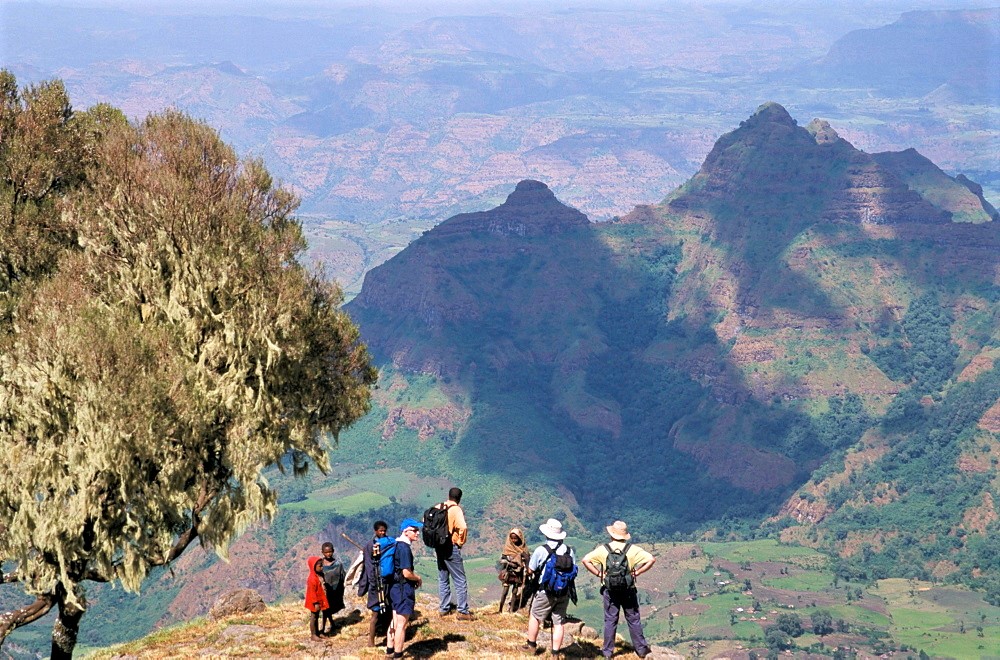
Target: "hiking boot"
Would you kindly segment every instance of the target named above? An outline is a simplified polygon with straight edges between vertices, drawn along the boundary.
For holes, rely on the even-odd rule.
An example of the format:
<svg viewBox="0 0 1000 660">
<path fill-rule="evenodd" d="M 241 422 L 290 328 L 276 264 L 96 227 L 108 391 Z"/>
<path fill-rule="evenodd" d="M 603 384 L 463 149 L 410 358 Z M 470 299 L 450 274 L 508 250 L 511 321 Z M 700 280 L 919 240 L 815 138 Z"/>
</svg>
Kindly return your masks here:
<svg viewBox="0 0 1000 660">
<path fill-rule="evenodd" d="M 471 613 L 463 613 L 461 612 L 457 614 L 456 619 L 462 621 L 471 621 L 475 620 L 475 616 Z"/>
<path fill-rule="evenodd" d="M 521 646 L 521 650 L 525 653 L 533 655 L 539 655 L 544 653 L 544 649 L 538 647 L 537 644 L 527 643 Z"/>
</svg>

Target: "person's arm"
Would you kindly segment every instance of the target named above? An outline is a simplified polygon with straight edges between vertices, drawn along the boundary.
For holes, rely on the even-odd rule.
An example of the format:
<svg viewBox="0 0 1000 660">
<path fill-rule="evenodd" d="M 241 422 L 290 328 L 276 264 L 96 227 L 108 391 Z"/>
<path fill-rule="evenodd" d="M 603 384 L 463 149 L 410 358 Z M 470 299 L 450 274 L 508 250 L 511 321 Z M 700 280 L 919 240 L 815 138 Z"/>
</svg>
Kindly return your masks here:
<svg viewBox="0 0 1000 660">
<path fill-rule="evenodd" d="M 530 556 L 528 566 L 528 573 L 534 573 L 538 568 L 540 563 L 540 548 L 534 551 Z"/>
<path fill-rule="evenodd" d="M 422 586 L 422 580 L 419 575 L 415 574 L 412 570 L 407 568 L 401 569 L 401 573 L 404 578 L 409 581 L 415 582 L 418 588 Z"/>
<path fill-rule="evenodd" d="M 638 548 L 639 552 L 635 562 L 635 567 L 633 570 L 633 576 L 638 576 L 646 572 L 651 569 L 656 560 L 649 552 L 641 548 Z"/>
<path fill-rule="evenodd" d="M 448 508 L 449 519 L 451 522 L 452 540 L 455 545 L 461 547 L 466 543 L 468 531 L 467 525 L 462 508 L 457 505 Z"/>
<path fill-rule="evenodd" d="M 651 554 L 649 559 L 637 567 L 634 572 L 634 576 L 638 576 L 650 570 L 655 563 L 656 559 Z"/>
<path fill-rule="evenodd" d="M 596 548 L 585 556 L 582 561 L 583 566 L 591 573 L 595 576 L 599 578 L 602 576 L 603 562 L 598 559 L 598 556 L 600 552 L 600 547 Z"/>
</svg>

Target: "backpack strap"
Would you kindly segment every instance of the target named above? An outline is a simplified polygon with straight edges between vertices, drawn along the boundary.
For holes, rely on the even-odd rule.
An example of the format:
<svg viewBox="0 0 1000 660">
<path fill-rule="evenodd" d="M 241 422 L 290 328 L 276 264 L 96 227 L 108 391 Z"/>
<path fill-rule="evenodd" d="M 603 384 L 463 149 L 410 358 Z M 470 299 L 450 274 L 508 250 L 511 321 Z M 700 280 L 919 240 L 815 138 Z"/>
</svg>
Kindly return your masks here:
<svg viewBox="0 0 1000 660">
<path fill-rule="evenodd" d="M 546 562 L 543 563 L 543 568 L 544 570 L 544 565 L 556 552 L 558 548 L 562 545 L 562 541 L 560 539 L 555 546 L 549 546 L 547 542 L 545 545 L 548 554 L 546 558 Z"/>
<path fill-rule="evenodd" d="M 628 549 L 632 546 L 631 542 L 626 542 L 625 545 L 620 552 L 626 556 Z M 603 545 L 607 550 L 609 554 L 619 552 L 612 549 L 609 542 Z"/>
<path fill-rule="evenodd" d="M 442 502 L 439 506 L 441 511 L 445 512 L 445 527 L 450 539 L 453 530 L 450 527 L 449 517 L 447 513 L 448 509 L 456 505 L 447 504 L 447 502 Z"/>
</svg>

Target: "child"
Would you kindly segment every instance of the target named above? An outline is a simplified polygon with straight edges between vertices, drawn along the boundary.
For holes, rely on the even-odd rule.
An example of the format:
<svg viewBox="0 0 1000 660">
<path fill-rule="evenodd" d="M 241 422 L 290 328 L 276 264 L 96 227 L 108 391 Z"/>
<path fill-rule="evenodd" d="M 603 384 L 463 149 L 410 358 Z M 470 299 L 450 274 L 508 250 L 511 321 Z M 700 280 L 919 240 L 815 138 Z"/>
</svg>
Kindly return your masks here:
<svg viewBox="0 0 1000 660">
<path fill-rule="evenodd" d="M 387 537 L 388 526 L 386 522 L 379 520 L 373 524 L 374 535 L 371 542 L 363 555 L 364 570 L 358 585 L 358 596 L 368 595 L 367 606 L 372 613 L 369 625 L 368 646 L 374 646 L 376 634 L 379 628 L 391 629 L 391 610 L 388 603 L 388 593 L 379 574 L 378 564 L 381 552 L 385 544 L 392 542 Z M 392 646 L 391 640 L 387 640 L 387 645 Z"/>
<path fill-rule="evenodd" d="M 344 568 L 342 564 L 335 556 L 335 549 L 332 543 L 327 542 L 322 545 L 322 553 L 323 557 L 322 568 L 324 580 L 324 585 L 328 606 L 323 612 L 323 619 L 319 634 L 333 635 L 333 615 L 345 608 L 344 597 Z M 327 623 L 329 623 L 329 631 L 327 631 Z"/>
<path fill-rule="evenodd" d="M 315 643 L 323 640 L 319 637 L 319 626 L 320 614 L 329 607 L 325 591 L 323 577 L 323 557 L 313 557 L 308 558 L 309 573 L 307 581 L 304 607 L 312 613 L 310 625 L 311 638 Z"/>
<path fill-rule="evenodd" d="M 521 607 L 523 590 L 527 577 L 527 566 L 529 559 L 528 547 L 524 540 L 522 531 L 518 528 L 512 528 L 507 536 L 499 563 L 501 570 L 498 577 L 502 585 L 502 593 L 498 612 L 502 612 L 508 591 L 512 590 L 510 606 L 510 612 L 515 612 Z"/>
</svg>

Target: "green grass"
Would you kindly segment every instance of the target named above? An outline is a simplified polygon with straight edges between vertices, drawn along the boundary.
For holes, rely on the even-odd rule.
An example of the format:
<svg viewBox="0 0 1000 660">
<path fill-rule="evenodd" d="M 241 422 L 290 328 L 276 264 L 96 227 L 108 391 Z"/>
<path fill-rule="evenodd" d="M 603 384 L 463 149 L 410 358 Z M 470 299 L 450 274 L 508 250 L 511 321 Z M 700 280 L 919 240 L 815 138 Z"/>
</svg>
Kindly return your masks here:
<svg viewBox="0 0 1000 660">
<path fill-rule="evenodd" d="M 891 618 L 880 613 L 858 606 L 845 604 L 822 608 L 830 611 L 834 619 L 841 619 L 859 625 L 884 629 L 888 627 L 892 622 Z"/>
<path fill-rule="evenodd" d="M 756 562 L 782 562 L 797 563 L 803 559 L 813 560 L 825 564 L 828 560 L 825 556 L 813 549 L 798 546 L 782 545 L 776 541 L 766 539 L 736 543 L 699 543 L 705 554 L 715 558 L 720 558 L 735 562 L 747 561 Z"/>
<path fill-rule="evenodd" d="M 410 409 L 427 409 L 449 405 L 449 399 L 438 387 L 436 378 L 428 375 L 407 375 L 408 386 L 395 398 L 395 404 L 405 406 Z"/>
<path fill-rule="evenodd" d="M 792 576 L 774 577 L 775 578 L 766 577 L 760 580 L 764 585 L 776 588 L 798 591 L 820 592 L 829 589 L 831 585 L 831 580 L 829 575 L 818 572 L 806 572 L 801 574 Z"/>
<path fill-rule="evenodd" d="M 282 509 L 312 513 L 334 512 L 345 516 L 357 514 L 391 504 L 389 498 L 377 493 L 368 491 L 337 498 L 314 498 L 310 496 L 306 500 L 282 505 Z"/>
<path fill-rule="evenodd" d="M 890 629 L 893 638 L 906 645 L 923 650 L 933 656 L 942 656 L 958 658 L 971 658 L 1000 655 L 1000 630 L 995 626 L 983 626 L 984 637 L 979 637 L 975 628 L 978 623 L 965 621 L 965 633 L 959 631 L 960 622 L 946 614 L 914 610 L 901 609 L 893 611 L 894 621 Z"/>
</svg>

